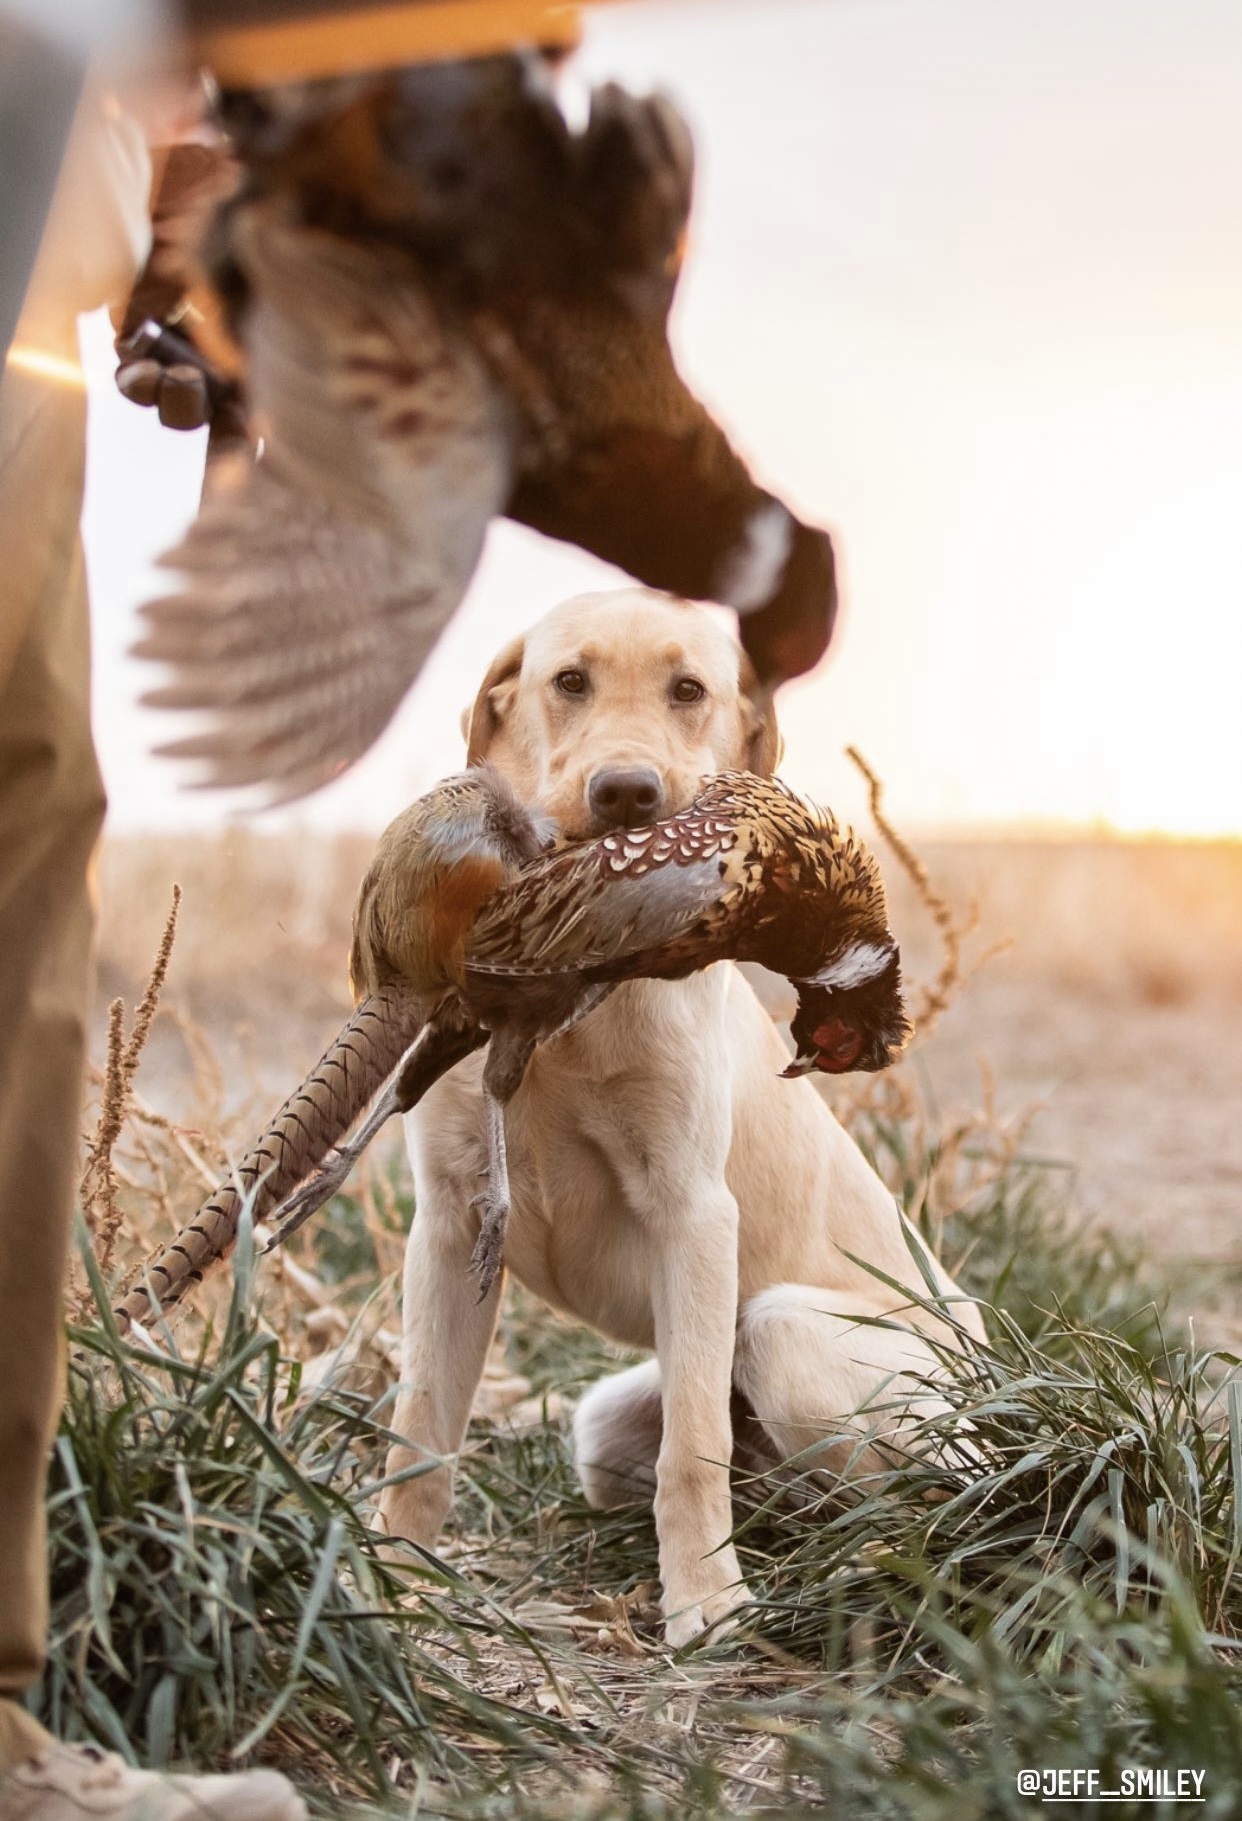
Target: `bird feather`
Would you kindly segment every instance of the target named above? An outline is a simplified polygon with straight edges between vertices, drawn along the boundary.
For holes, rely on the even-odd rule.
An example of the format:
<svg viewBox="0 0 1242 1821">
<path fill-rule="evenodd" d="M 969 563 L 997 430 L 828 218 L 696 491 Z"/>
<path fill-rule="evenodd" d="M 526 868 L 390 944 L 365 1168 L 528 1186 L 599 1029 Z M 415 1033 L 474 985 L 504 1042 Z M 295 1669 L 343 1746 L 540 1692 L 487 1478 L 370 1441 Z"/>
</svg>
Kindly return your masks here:
<svg viewBox="0 0 1242 1821">
<path fill-rule="evenodd" d="M 233 248 L 255 294 L 245 327 L 249 387 L 263 446 L 259 459 L 236 455 L 216 465 L 198 519 L 162 563 L 179 576 L 179 587 L 143 608 L 147 629 L 135 652 L 170 666 L 170 680 L 146 699 L 158 705 L 207 712 L 208 728 L 162 750 L 206 763 L 206 785 L 270 781 L 283 800 L 309 791 L 359 757 L 385 727 L 460 599 L 479 556 L 487 524 L 508 496 L 512 460 L 505 402 L 478 354 L 446 325 L 398 257 L 389 250 L 350 244 L 285 220 L 280 205 L 268 200 L 240 209 L 233 226 Z"/>
</svg>

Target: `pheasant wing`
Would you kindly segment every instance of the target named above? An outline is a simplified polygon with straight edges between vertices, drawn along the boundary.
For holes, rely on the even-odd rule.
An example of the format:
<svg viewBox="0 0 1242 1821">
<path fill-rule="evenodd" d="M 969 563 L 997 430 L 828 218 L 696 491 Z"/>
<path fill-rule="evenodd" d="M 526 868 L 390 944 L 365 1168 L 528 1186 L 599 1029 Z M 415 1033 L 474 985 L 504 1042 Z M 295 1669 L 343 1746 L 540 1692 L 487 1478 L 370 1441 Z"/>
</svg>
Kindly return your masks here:
<svg viewBox="0 0 1242 1821">
<path fill-rule="evenodd" d="M 746 883 L 755 877 L 761 862 L 746 822 L 705 812 L 697 806 L 670 821 L 637 830 L 618 830 L 589 843 L 560 850 L 524 869 L 517 879 L 487 900 L 475 924 L 467 950 L 467 976 L 516 979 L 573 973 L 587 981 L 605 982 L 645 976 L 678 977 L 735 952 L 755 905 Z"/>
<path fill-rule="evenodd" d="M 143 609 L 148 629 L 136 652 L 171 666 L 171 681 L 145 698 L 154 705 L 207 712 L 209 727 L 162 750 L 206 764 L 205 785 L 271 784 L 282 799 L 304 794 L 351 765 L 383 730 L 465 591 L 489 520 L 508 494 L 512 456 L 506 406 L 478 355 L 441 320 L 410 266 L 382 249 L 366 249 L 286 221 L 272 202 L 237 210 L 233 226 L 234 251 L 254 293 L 244 328 L 250 391 L 263 454 L 218 464 L 197 521 L 162 562 L 180 578 L 176 591 Z"/>
</svg>

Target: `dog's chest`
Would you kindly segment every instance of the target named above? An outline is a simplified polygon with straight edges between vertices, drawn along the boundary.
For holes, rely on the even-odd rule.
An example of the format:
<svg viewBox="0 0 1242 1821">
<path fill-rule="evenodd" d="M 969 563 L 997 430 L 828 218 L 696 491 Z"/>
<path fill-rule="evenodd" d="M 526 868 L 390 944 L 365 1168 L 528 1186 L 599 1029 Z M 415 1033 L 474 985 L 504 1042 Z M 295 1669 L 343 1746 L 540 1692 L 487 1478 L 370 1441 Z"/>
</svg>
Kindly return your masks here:
<svg viewBox="0 0 1242 1821">
<path fill-rule="evenodd" d="M 687 1122 L 703 1092 L 703 1058 L 720 1052 L 729 967 L 726 963 L 681 982 L 636 982 L 620 988 L 573 1032 L 538 1049 L 509 1114 L 511 1149 L 518 1159 L 528 1158 L 545 1194 L 557 1199 L 560 1167 L 587 1159 L 607 1178 L 601 1186 L 615 1207 L 619 1189 L 630 1214 L 645 1221 L 650 1215 L 650 1183 L 680 1174 L 682 1161 L 705 1141 L 703 1130 Z"/>
<path fill-rule="evenodd" d="M 722 1174 L 727 1150 L 688 1112 L 684 1099 L 695 1049 L 723 1003 L 724 985 L 699 977 L 690 982 L 650 984 L 620 992 L 568 1038 L 545 1046 L 534 1059 L 526 1081 L 509 1108 L 508 1127 L 513 1212 L 505 1258 L 518 1277 L 536 1293 L 629 1344 L 652 1345 L 651 1287 L 653 1268 L 687 1176 L 699 1168 L 703 1144 L 714 1142 Z"/>
<path fill-rule="evenodd" d="M 646 1081 L 617 1077 L 605 1083 L 574 1077 L 530 1082 L 531 1092 L 510 1105 L 508 1122 L 513 1211 L 505 1257 L 521 1280 L 536 1292 L 609 1331 L 649 1324 L 646 1309 L 650 1279 L 649 1183 L 660 1134 L 652 1134 L 646 1114 L 651 1088 Z"/>
</svg>

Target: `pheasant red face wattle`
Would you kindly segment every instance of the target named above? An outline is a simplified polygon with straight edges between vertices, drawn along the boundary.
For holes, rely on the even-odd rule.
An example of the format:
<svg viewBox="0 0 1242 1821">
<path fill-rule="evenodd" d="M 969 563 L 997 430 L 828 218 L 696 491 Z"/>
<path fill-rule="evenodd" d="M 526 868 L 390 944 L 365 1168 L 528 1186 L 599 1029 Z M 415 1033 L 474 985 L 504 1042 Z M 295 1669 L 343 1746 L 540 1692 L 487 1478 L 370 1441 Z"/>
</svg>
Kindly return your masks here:
<svg viewBox="0 0 1242 1821">
<path fill-rule="evenodd" d="M 834 1073 L 849 1071 L 857 1061 L 863 1048 L 864 1040 L 861 1033 L 841 1019 L 831 1019 L 817 1028 L 812 1036 L 816 1052 L 815 1067 L 823 1072 Z"/>
</svg>

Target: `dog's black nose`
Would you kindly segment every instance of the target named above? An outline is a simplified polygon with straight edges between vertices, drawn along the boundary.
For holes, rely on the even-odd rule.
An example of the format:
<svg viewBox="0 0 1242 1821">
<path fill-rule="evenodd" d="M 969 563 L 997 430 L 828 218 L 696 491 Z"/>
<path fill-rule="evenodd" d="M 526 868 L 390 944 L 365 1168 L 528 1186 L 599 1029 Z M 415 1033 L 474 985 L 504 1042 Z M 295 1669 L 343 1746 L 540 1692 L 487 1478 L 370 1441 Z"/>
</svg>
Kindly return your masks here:
<svg viewBox="0 0 1242 1821">
<path fill-rule="evenodd" d="M 638 827 L 656 819 L 659 815 L 663 793 L 660 779 L 656 771 L 648 767 L 605 769 L 592 777 L 588 791 L 589 808 L 597 831 L 612 827 Z"/>
</svg>

